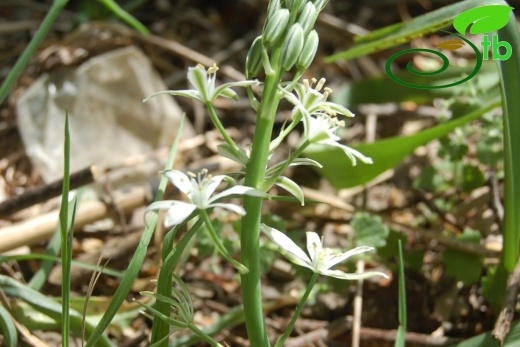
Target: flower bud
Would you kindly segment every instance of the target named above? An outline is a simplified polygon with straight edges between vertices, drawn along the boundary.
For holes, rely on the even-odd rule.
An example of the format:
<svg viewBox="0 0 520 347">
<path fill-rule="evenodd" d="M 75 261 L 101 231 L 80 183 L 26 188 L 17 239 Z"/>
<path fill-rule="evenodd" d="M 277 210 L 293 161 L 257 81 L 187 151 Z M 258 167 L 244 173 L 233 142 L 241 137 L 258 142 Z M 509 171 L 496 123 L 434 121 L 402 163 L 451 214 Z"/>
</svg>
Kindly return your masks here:
<svg viewBox="0 0 520 347">
<path fill-rule="evenodd" d="M 284 34 L 288 24 L 290 16 L 289 10 L 285 9 L 279 9 L 268 19 L 264 30 L 263 37 L 263 41 L 267 46 L 271 46 L 273 44 Z"/>
<path fill-rule="evenodd" d="M 298 69 L 304 70 L 308 68 L 312 62 L 316 54 L 319 43 L 319 38 L 318 34 L 316 30 L 312 30 L 306 37 L 304 46 L 302 51 L 298 59 L 297 64 Z"/>
<path fill-rule="evenodd" d="M 286 0 L 287 8 L 292 12 L 296 14 L 299 13 L 307 2 L 309 0 Z"/>
<path fill-rule="evenodd" d="M 328 2 L 328 0 L 315 0 L 314 3 L 315 6 L 319 13 L 320 12 L 321 12 L 327 4 Z"/>
<path fill-rule="evenodd" d="M 302 27 L 300 23 L 294 23 L 289 30 L 282 47 L 282 51 L 280 59 L 281 65 L 285 70 L 289 70 L 293 67 L 301 53 L 304 43 L 304 35 Z"/>
<path fill-rule="evenodd" d="M 298 21 L 302 26 L 305 35 L 307 35 L 312 29 L 318 16 L 318 11 L 317 11 L 315 6 L 310 2 L 308 2 L 303 9 L 302 12 L 299 17 Z"/>
<path fill-rule="evenodd" d="M 263 49 L 262 36 L 258 36 L 253 42 L 247 55 L 246 62 L 246 78 L 249 79 L 256 77 L 259 74 L 262 67 L 262 51 Z"/>
<path fill-rule="evenodd" d="M 270 0 L 267 11 L 267 17 L 266 21 L 268 21 L 274 14 L 277 11 L 282 8 L 281 7 L 280 0 Z"/>
</svg>

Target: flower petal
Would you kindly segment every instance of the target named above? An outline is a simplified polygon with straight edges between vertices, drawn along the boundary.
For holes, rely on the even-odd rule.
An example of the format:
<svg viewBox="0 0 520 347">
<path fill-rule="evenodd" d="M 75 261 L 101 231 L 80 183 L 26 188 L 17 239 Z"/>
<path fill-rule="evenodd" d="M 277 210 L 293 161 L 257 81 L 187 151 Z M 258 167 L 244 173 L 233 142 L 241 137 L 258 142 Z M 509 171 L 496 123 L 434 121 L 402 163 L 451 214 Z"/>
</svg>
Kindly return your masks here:
<svg viewBox="0 0 520 347">
<path fill-rule="evenodd" d="M 222 180 L 226 178 L 226 176 L 224 175 L 218 175 L 210 178 L 205 189 L 204 199 L 209 203 L 214 200 L 211 196 L 215 191 L 222 181 Z"/>
<path fill-rule="evenodd" d="M 216 88 L 212 96 L 213 101 L 218 95 L 229 98 L 236 100 L 238 100 L 238 94 L 230 88 L 233 87 L 246 87 L 260 84 L 261 83 L 257 80 L 245 80 L 247 81 L 232 82 L 223 84 Z"/>
<path fill-rule="evenodd" d="M 376 276 L 381 276 L 387 278 L 389 277 L 384 273 L 380 272 L 374 272 L 352 273 L 346 273 L 342 271 L 338 270 L 322 270 L 321 269 L 320 274 L 340 279 L 349 280 L 357 280 L 364 279 Z"/>
<path fill-rule="evenodd" d="M 200 92 L 199 92 L 195 90 L 179 90 L 173 91 L 168 90 L 170 91 L 162 91 L 154 94 L 144 99 L 143 102 L 147 102 L 148 101 L 152 98 L 158 95 L 165 94 L 167 94 L 175 96 L 181 96 L 193 99 L 198 101 L 203 102 Z"/>
<path fill-rule="evenodd" d="M 146 209 L 145 213 L 147 213 L 151 211 L 154 211 L 162 209 L 168 209 L 176 203 L 177 201 L 170 200 L 166 200 L 164 201 L 157 201 L 150 204 Z"/>
<path fill-rule="evenodd" d="M 201 66 L 197 66 L 195 67 L 189 67 L 187 76 L 190 83 L 200 93 L 201 99 L 200 101 L 203 102 L 211 101 L 208 94 L 209 85 L 208 87 L 207 73 L 205 68 Z"/>
<path fill-rule="evenodd" d="M 181 223 L 185 221 L 197 208 L 195 205 L 179 201 L 174 201 L 175 203 L 168 211 L 165 218 L 164 224 L 167 228 Z"/>
<path fill-rule="evenodd" d="M 308 231 L 307 233 L 306 231 L 307 239 L 307 249 L 310 255 L 311 261 L 312 259 L 313 264 L 316 264 L 319 257 L 319 255 L 322 251 L 323 249 L 321 240 L 318 234 L 314 232 Z"/>
<path fill-rule="evenodd" d="M 241 185 L 236 185 L 217 194 L 213 196 L 210 200 L 210 202 L 216 201 L 225 197 L 232 195 L 246 195 L 259 197 L 263 197 L 267 196 L 267 194 L 253 188 Z"/>
<path fill-rule="evenodd" d="M 327 145 L 328 145 L 342 149 L 347 156 L 351 161 L 354 166 L 357 164 L 356 156 L 358 158 L 363 162 L 367 164 L 372 164 L 373 162 L 371 158 L 365 156 L 358 151 L 347 146 L 334 141 L 325 141 L 320 143 Z"/>
<path fill-rule="evenodd" d="M 271 240 L 281 248 L 281 253 L 286 257 L 292 262 L 298 265 L 306 267 L 314 270 L 312 266 L 312 262 L 302 249 L 295 244 L 292 240 L 283 233 L 279 231 L 264 224 L 261 224 L 261 229 Z"/>
<path fill-rule="evenodd" d="M 329 269 L 334 266 L 338 264 L 355 255 L 370 251 L 374 249 L 373 247 L 364 246 L 360 246 L 346 252 L 342 253 L 335 254 L 329 257 L 326 262 L 326 266 L 325 268 Z"/>
<path fill-rule="evenodd" d="M 246 214 L 246 211 L 240 206 L 234 205 L 236 204 L 224 203 L 214 203 L 212 204 L 211 204 L 207 207 L 220 207 L 229 210 L 238 214 L 242 216 Z"/>
<path fill-rule="evenodd" d="M 185 174 L 182 172 L 178 170 L 169 170 L 169 171 L 162 172 L 164 176 L 169 179 L 171 183 L 181 191 L 189 197 L 193 189 L 194 188 L 190 178 Z"/>
<path fill-rule="evenodd" d="M 331 109 L 337 113 L 341 114 L 347 117 L 353 117 L 355 116 L 350 110 L 343 106 L 339 104 L 332 102 L 324 102 L 322 105 L 330 107 L 330 109 Z"/>
</svg>

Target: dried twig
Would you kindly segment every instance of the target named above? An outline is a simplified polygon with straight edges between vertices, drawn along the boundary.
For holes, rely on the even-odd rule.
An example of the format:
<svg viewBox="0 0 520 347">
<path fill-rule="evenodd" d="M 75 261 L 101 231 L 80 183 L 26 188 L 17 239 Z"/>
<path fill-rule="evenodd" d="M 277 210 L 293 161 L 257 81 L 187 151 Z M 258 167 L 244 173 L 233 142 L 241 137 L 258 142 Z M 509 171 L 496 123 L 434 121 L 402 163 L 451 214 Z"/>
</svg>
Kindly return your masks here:
<svg viewBox="0 0 520 347">
<path fill-rule="evenodd" d="M 520 258 L 513 271 L 508 278 L 505 298 L 500 313 L 496 322 L 492 333 L 492 337 L 499 342 L 503 346 L 504 340 L 510 329 L 510 326 L 514 316 L 517 300 L 518 288 L 520 284 Z"/>
<path fill-rule="evenodd" d="M 6 216 L 23 209 L 45 201 L 52 198 L 60 195 L 62 190 L 63 180 L 59 180 L 46 185 L 26 190 L 23 194 L 13 197 L 0 203 L 0 216 Z M 87 168 L 70 175 L 70 186 L 71 190 L 75 189 L 84 185 L 89 184 L 95 181 L 97 173 L 96 166 L 91 166 Z"/>
</svg>

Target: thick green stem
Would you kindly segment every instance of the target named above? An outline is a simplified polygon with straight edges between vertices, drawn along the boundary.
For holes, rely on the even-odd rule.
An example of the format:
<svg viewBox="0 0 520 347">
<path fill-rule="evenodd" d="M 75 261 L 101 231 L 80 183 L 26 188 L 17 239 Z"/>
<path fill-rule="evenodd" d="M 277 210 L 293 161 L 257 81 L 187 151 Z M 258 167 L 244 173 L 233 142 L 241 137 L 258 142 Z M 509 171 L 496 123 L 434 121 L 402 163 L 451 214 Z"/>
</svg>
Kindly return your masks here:
<svg viewBox="0 0 520 347">
<path fill-rule="evenodd" d="M 242 294 L 247 332 L 252 347 L 265 347 L 269 345 L 262 308 L 260 272 L 260 263 L 259 240 L 262 198 L 245 196 L 244 201 L 244 207 L 247 213 L 242 220 L 241 245 L 241 262 L 249 269 L 249 273 L 241 275 Z M 274 120 L 280 98 L 278 94 L 278 85 L 281 73 L 267 76 L 264 88 L 264 96 L 258 111 L 257 124 L 250 159 L 246 168 L 245 184 L 256 189 L 260 189 L 265 178 L 270 143 Z"/>
<path fill-rule="evenodd" d="M 296 309 L 290 322 L 282 336 L 277 340 L 275 347 L 282 347 L 284 342 L 289 336 L 292 331 L 296 321 L 300 314 L 307 301 L 310 294 L 319 276 L 319 273 L 314 273 L 308 285 L 306 290 L 299 303 Z"/>
</svg>

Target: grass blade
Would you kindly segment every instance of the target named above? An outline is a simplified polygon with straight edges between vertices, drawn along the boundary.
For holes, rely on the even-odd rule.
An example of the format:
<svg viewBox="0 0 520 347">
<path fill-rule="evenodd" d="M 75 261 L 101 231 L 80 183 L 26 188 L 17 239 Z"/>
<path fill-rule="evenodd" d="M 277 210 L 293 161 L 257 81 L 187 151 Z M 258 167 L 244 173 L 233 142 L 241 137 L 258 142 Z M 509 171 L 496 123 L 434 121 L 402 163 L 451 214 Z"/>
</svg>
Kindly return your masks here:
<svg viewBox="0 0 520 347">
<path fill-rule="evenodd" d="M 47 34 L 53 24 L 63 8 L 68 2 L 68 0 L 54 0 L 54 1 L 50 9 L 46 15 L 39 28 L 27 47 L 17 61 L 0 87 L 0 104 L 4 101 L 14 83 L 19 77 L 40 43 Z"/>
<path fill-rule="evenodd" d="M 64 167 L 61 205 L 59 215 L 60 234 L 62 271 L 62 343 L 63 347 L 69 347 L 70 327 L 70 319 L 69 315 L 70 305 L 70 277 L 72 253 L 72 226 L 74 222 L 74 217 L 71 218 L 71 222 L 69 225 L 69 203 L 71 203 L 72 207 L 71 211 L 74 211 L 76 206 L 76 196 L 69 202 L 70 185 L 70 136 L 68 122 L 68 113 L 67 111 L 65 116 L 64 137 Z"/>
<path fill-rule="evenodd" d="M 52 318 L 58 322 L 62 322 L 62 305 L 50 298 L 32 289 L 28 286 L 24 285 L 9 277 L 4 275 L 0 275 L 0 286 L 7 295 L 18 298 L 28 303 L 40 312 L 41 312 Z M 77 311 L 70 309 L 70 323 L 71 331 L 77 336 L 81 336 L 83 317 Z M 105 336 L 101 336 L 95 347 L 113 347 L 113 345 L 109 339 Z M 86 324 L 86 332 L 87 336 L 90 336 L 94 330 L 95 326 L 87 321 Z"/>
<path fill-rule="evenodd" d="M 119 308 L 126 298 L 131 288 L 134 281 L 138 274 L 146 255 L 148 246 L 153 235 L 156 225 L 158 217 L 156 212 L 150 212 L 147 220 L 147 224 L 142 236 L 139 244 L 131 260 L 127 270 L 110 303 L 104 315 L 90 337 L 87 341 L 86 347 L 97 346 L 97 342 L 116 314 Z M 183 116 L 180 123 L 176 138 L 170 152 L 165 168 L 167 170 L 172 168 L 181 136 L 185 117 Z M 164 176 L 161 181 L 154 201 L 160 201 L 163 197 L 168 180 Z"/>
<path fill-rule="evenodd" d="M 54 255 L 48 254 L 36 254 L 33 253 L 29 254 L 7 256 L 0 256 L 0 263 L 4 262 L 15 261 L 33 260 L 38 259 L 42 260 L 47 261 L 52 265 L 56 262 L 61 262 L 61 258 Z M 97 265 L 93 264 L 86 263 L 79 261 L 72 260 L 71 265 L 77 266 L 86 269 L 94 271 L 99 271 L 107 275 L 115 277 L 123 277 L 123 274 L 119 271 L 113 269 L 107 268 L 100 269 Z M 39 287 L 36 288 L 33 286 L 30 287 L 35 290 L 39 290 Z M 42 267 L 40 264 L 40 268 Z"/>
<path fill-rule="evenodd" d="M 144 35 L 148 35 L 149 33 L 148 29 L 134 17 L 122 8 L 115 2 L 112 0 L 98 0 L 118 17 L 138 31 L 140 33 Z"/>
<path fill-rule="evenodd" d="M 398 308 L 398 313 L 400 325 L 399 325 L 395 342 L 394 347 L 405 347 L 406 338 L 407 316 L 406 307 L 407 309 L 406 298 L 405 278 L 402 245 L 401 239 L 398 240 L 399 254 L 399 285 L 398 295 L 399 299 Z"/>
<path fill-rule="evenodd" d="M 18 347 L 18 340 L 17 331 L 13 320 L 10 314 L 1 302 L 0 305 L 0 330 L 5 338 L 6 347 Z"/>
<path fill-rule="evenodd" d="M 351 59 L 390 48 L 444 28 L 450 26 L 456 16 L 463 11 L 479 6 L 487 5 L 504 4 L 504 0 L 466 0 L 439 9 L 405 22 L 395 24 L 375 31 L 358 39 L 359 44 L 346 51 L 340 52 L 326 58 L 324 62 L 329 63 L 342 59 Z"/>
<path fill-rule="evenodd" d="M 45 256 L 38 254 L 32 254 L 20 256 L 4 257 L 0 257 L 0 261 L 37 259 L 41 259 L 43 260 L 38 269 L 29 282 L 28 285 L 35 290 L 40 290 L 44 284 L 53 266 L 56 261 L 61 262 L 61 258 L 57 257 L 60 251 L 61 240 L 60 237 L 60 224 L 58 223 L 56 230 L 47 246 Z M 67 225 L 71 225 L 73 218 L 74 211 L 69 211 L 67 218 Z M 77 204 L 81 200 L 81 196 L 83 192 L 83 189 L 78 189 L 76 193 Z M 83 263 L 72 260 L 72 264 L 88 268 L 90 264 Z M 111 273 L 106 273 L 120 278 L 120 273 L 113 270 Z M 91 266 L 92 269 L 97 269 L 93 266 Z"/>
<path fill-rule="evenodd" d="M 509 272 L 513 270 L 517 261 L 519 252 L 520 232 L 520 158 L 518 151 L 520 148 L 520 124 L 520 99 L 517 94 L 520 89 L 520 43 L 520 38 L 515 17 L 511 13 L 508 24 L 502 29 L 498 31 L 499 40 L 507 42 L 511 45 L 513 53 L 509 59 L 504 61 L 499 61 L 499 68 L 501 76 L 501 87 L 503 111 L 504 137 L 505 172 L 505 185 L 504 189 L 505 195 L 504 209 L 505 211 L 503 227 L 504 239 L 503 264 Z"/>
</svg>

